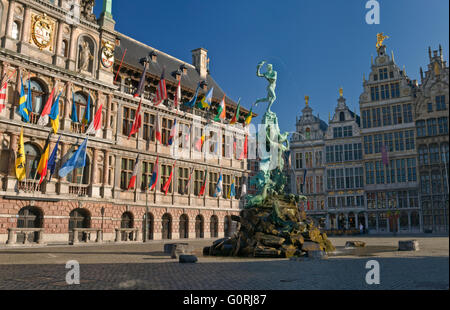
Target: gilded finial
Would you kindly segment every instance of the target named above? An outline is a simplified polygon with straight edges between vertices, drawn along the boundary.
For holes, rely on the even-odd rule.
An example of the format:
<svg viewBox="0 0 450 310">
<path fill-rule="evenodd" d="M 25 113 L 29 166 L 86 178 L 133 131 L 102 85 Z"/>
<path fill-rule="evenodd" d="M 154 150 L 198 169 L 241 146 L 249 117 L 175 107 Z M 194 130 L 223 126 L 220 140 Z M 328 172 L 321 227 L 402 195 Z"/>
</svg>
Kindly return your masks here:
<svg viewBox="0 0 450 310">
<path fill-rule="evenodd" d="M 305 105 L 308 106 L 309 104 L 309 96 L 305 96 Z"/>
<path fill-rule="evenodd" d="M 389 37 L 384 35 L 382 32 L 377 34 L 377 41 L 376 46 L 378 50 L 383 44 L 384 40 L 388 39 Z"/>
<path fill-rule="evenodd" d="M 341 86 L 339 90 L 340 97 L 343 97 L 343 89 Z"/>
</svg>

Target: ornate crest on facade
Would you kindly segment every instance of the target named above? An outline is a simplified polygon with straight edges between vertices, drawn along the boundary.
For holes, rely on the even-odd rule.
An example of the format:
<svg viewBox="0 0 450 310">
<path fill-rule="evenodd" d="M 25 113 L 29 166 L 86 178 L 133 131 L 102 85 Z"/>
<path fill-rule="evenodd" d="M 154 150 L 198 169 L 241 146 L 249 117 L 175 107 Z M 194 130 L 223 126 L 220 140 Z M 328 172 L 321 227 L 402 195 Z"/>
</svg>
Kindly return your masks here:
<svg viewBox="0 0 450 310">
<path fill-rule="evenodd" d="M 114 61 L 114 47 L 113 43 L 108 41 L 102 40 L 101 59 L 102 64 L 105 68 L 109 68 L 113 65 Z"/>
<path fill-rule="evenodd" d="M 52 50 L 51 44 L 53 40 L 54 29 L 55 25 L 53 21 L 47 17 L 45 13 L 41 15 L 36 15 L 32 17 L 31 38 L 35 45 L 39 47 L 41 50 L 46 48 L 50 46 L 50 50 Z"/>
</svg>

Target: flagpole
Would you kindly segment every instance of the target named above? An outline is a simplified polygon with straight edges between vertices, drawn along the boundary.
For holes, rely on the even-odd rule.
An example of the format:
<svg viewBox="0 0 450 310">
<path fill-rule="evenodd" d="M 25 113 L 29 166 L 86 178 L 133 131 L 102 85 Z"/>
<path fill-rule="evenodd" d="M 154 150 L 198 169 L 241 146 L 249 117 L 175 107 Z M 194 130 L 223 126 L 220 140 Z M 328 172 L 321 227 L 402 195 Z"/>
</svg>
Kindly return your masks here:
<svg viewBox="0 0 450 310">
<path fill-rule="evenodd" d="M 125 51 L 122 57 L 121 62 L 120 64 L 114 80 L 114 82 L 116 82 L 118 75 L 120 71 L 121 67 L 123 63 L 124 58 L 127 52 L 127 49 L 125 49 Z"/>
<path fill-rule="evenodd" d="M 77 196 L 81 195 L 80 194 L 81 185 L 83 181 L 85 166 L 83 166 L 81 177 L 78 187 L 77 192 Z M 86 148 L 85 152 L 87 152 L 87 144 L 89 136 L 87 134 L 86 139 Z M 75 169 L 77 169 L 76 167 Z"/>
</svg>

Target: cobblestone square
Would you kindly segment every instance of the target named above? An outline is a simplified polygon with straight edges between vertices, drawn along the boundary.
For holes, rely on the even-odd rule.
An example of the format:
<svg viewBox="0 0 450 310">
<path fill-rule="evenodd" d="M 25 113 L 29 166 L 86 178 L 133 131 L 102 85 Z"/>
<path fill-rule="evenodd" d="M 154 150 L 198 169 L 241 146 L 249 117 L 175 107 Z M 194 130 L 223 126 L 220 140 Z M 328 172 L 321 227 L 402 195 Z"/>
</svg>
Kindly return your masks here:
<svg viewBox="0 0 450 310">
<path fill-rule="evenodd" d="M 0 289 L 5 290 L 16 289 L 23 290 L 36 289 L 63 290 L 92 289 L 97 290 L 118 289 L 221 290 L 377 290 L 414 290 L 433 289 L 444 290 L 449 288 L 449 237 L 425 237 L 348 237 L 330 238 L 337 247 L 337 253 L 324 260 L 293 261 L 285 259 L 256 259 L 213 257 L 203 257 L 201 253 L 202 247 L 211 244 L 212 240 L 189 241 L 199 259 L 197 264 L 180 264 L 163 252 L 163 242 L 125 244 L 113 244 L 77 246 L 54 246 L 26 248 L 0 248 Z M 367 270 L 365 266 L 368 260 L 377 260 L 380 265 L 380 285 L 367 285 L 365 281 Z M 68 269 L 65 268 L 66 262 L 74 259 L 80 263 L 80 285 L 67 285 L 65 280 Z M 397 252 L 398 240 L 417 239 L 421 250 L 414 252 Z M 343 248 L 347 240 L 360 240 L 366 242 L 367 248 L 363 251 L 353 253 Z"/>
</svg>

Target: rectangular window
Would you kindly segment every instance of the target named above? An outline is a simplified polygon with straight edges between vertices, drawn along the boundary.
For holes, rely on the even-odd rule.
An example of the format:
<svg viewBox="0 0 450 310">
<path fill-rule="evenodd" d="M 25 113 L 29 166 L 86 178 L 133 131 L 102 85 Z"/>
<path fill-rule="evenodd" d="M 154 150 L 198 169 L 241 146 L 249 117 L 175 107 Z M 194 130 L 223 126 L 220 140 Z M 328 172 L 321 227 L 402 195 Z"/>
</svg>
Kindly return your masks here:
<svg viewBox="0 0 450 310">
<path fill-rule="evenodd" d="M 171 129 L 173 124 L 173 120 L 163 117 L 162 120 L 162 140 L 161 140 L 163 145 L 168 145 L 170 134 Z"/>
<path fill-rule="evenodd" d="M 128 136 L 132 127 L 134 120 L 136 111 L 134 109 L 126 107 L 124 107 L 123 110 L 123 118 L 122 135 L 127 136 Z M 133 134 L 132 137 L 136 138 L 136 134 Z"/>
<path fill-rule="evenodd" d="M 349 189 L 354 188 L 355 185 L 353 172 L 354 172 L 353 168 L 346 168 L 345 171 L 346 185 L 346 189 Z"/>
<path fill-rule="evenodd" d="M 395 161 L 390 159 L 389 164 L 386 168 L 386 182 L 387 184 L 391 184 L 395 183 Z"/>
<path fill-rule="evenodd" d="M 391 84 L 391 98 L 399 98 L 400 96 L 399 83 L 395 83 Z"/>
<path fill-rule="evenodd" d="M 315 154 L 315 166 L 317 167 L 321 167 L 322 165 L 322 151 L 316 151 Z"/>
<path fill-rule="evenodd" d="M 206 172 L 199 170 L 195 170 L 194 173 L 193 177 L 194 191 L 194 195 L 197 196 L 200 194 L 201 187 L 203 186 L 204 178 L 204 173 Z"/>
<path fill-rule="evenodd" d="M 377 85 L 375 88 L 375 101 L 379 101 L 380 99 L 379 92 L 379 88 Z"/>
<path fill-rule="evenodd" d="M 335 170 L 331 169 L 332 170 L 327 170 L 327 189 L 330 190 L 335 190 Z"/>
<path fill-rule="evenodd" d="M 326 161 L 327 163 L 331 163 L 334 162 L 334 146 L 327 146 L 326 149 Z"/>
<path fill-rule="evenodd" d="M 393 142 L 393 134 L 391 133 L 385 133 L 384 136 L 384 145 L 386 146 L 386 150 L 389 152 L 393 152 L 394 151 Z"/>
<path fill-rule="evenodd" d="M 188 183 L 189 177 L 189 168 L 178 167 L 178 192 L 181 196 L 182 195 L 188 194 L 185 190 Z"/>
<path fill-rule="evenodd" d="M 396 105 L 398 106 L 393 106 L 393 123 L 394 125 L 401 124 L 402 122 L 402 116 L 401 105 Z"/>
<path fill-rule="evenodd" d="M 354 160 L 361 160 L 362 158 L 362 144 L 360 143 L 357 143 L 353 144 L 353 156 Z"/>
<path fill-rule="evenodd" d="M 382 142 L 382 136 L 381 134 L 378 134 L 374 135 L 374 153 L 379 153 L 381 152 Z"/>
<path fill-rule="evenodd" d="M 345 144 L 344 147 L 344 160 L 347 161 L 352 161 L 353 159 L 353 144 Z"/>
<path fill-rule="evenodd" d="M 373 152 L 372 140 L 372 136 L 364 136 L 364 146 L 365 154 L 372 154 Z"/>
<path fill-rule="evenodd" d="M 414 150 L 415 148 L 414 130 L 407 130 L 409 131 L 405 131 L 405 144 L 406 150 Z"/>
<path fill-rule="evenodd" d="M 313 153 L 311 152 L 306 152 L 305 155 L 306 168 L 312 168 L 313 164 L 313 157 L 312 159 Z"/>
<path fill-rule="evenodd" d="M 214 172 L 210 172 L 209 175 L 209 196 L 213 198 L 216 190 L 216 186 L 218 181 L 218 173 Z"/>
<path fill-rule="evenodd" d="M 362 111 L 363 127 L 364 128 L 370 128 L 372 127 L 371 122 L 370 110 L 364 110 L 366 111 Z"/>
<path fill-rule="evenodd" d="M 168 180 L 172 171 L 172 165 L 168 165 L 162 164 L 161 167 L 161 192 L 163 192 L 163 188 L 166 183 Z M 169 188 L 168 193 L 172 193 L 172 187 L 173 181 L 172 181 Z"/>
<path fill-rule="evenodd" d="M 302 169 L 303 167 L 303 153 L 296 153 L 296 158 L 295 162 L 296 166 L 296 169 Z"/>
<path fill-rule="evenodd" d="M 361 167 L 356 167 L 355 169 L 354 167 L 355 181 L 355 188 L 363 188 L 364 184 L 363 179 L 363 168 Z"/>
<path fill-rule="evenodd" d="M 404 149 L 404 143 L 403 136 L 403 132 L 396 132 L 394 133 L 395 145 L 395 151 L 403 151 Z"/>
<path fill-rule="evenodd" d="M 365 164 L 366 174 L 366 183 L 367 185 L 374 184 L 374 166 L 373 162 L 370 162 Z"/>
<path fill-rule="evenodd" d="M 142 175 L 141 190 L 144 191 L 148 189 L 149 189 L 150 184 L 154 166 L 154 163 L 148 162 L 143 162 L 142 165 Z"/>
<path fill-rule="evenodd" d="M 375 108 L 377 109 L 372 109 L 372 113 L 373 127 L 380 127 L 381 125 L 381 119 L 380 108 Z"/>
<path fill-rule="evenodd" d="M 153 114 L 148 113 L 144 113 L 143 132 L 143 139 L 146 141 L 155 141 L 155 134 L 154 130 L 155 120 L 155 115 Z"/>
<path fill-rule="evenodd" d="M 343 160 L 343 145 L 335 145 L 335 162 L 342 162 Z"/>
<path fill-rule="evenodd" d="M 352 137 L 352 126 L 345 126 L 344 129 L 344 137 Z"/>
<path fill-rule="evenodd" d="M 344 189 L 345 187 L 344 169 L 336 169 L 336 189 Z"/>
<path fill-rule="evenodd" d="M 439 134 L 448 134 L 448 117 L 442 117 L 438 119 Z"/>
<path fill-rule="evenodd" d="M 375 87 L 371 87 L 371 101 L 375 101 Z"/>
<path fill-rule="evenodd" d="M 223 198 L 227 198 L 229 190 L 230 190 L 231 182 L 231 175 L 227 175 L 223 174 Z"/>
<path fill-rule="evenodd" d="M 413 122 L 412 109 L 412 105 L 410 104 L 404 104 L 403 107 L 403 119 L 404 123 L 409 123 Z"/>
<path fill-rule="evenodd" d="M 382 108 L 383 122 L 383 126 L 390 126 L 392 123 L 391 116 L 391 112 L 390 107 L 384 107 Z"/>
<path fill-rule="evenodd" d="M 426 126 L 425 121 L 418 121 L 416 122 L 417 132 L 417 137 L 425 137 L 426 135 Z"/>
<path fill-rule="evenodd" d="M 440 95 L 442 96 L 436 96 L 436 110 L 438 111 L 447 109 L 446 108 L 445 99 L 445 95 Z"/>
<path fill-rule="evenodd" d="M 397 176 L 397 181 L 398 183 L 402 183 L 406 182 L 406 174 L 405 159 L 398 159 L 396 160 Z"/>
<path fill-rule="evenodd" d="M 422 175 L 421 173 L 421 193 L 424 194 L 430 194 L 430 178 L 429 174 L 426 174 Z"/>
<path fill-rule="evenodd" d="M 376 184 L 384 184 L 384 166 L 382 162 L 383 161 L 377 161 L 375 162 L 376 174 Z"/>
<path fill-rule="evenodd" d="M 122 158 L 120 186 L 121 189 L 125 190 L 128 188 L 129 182 L 133 173 L 135 160 L 133 159 Z"/>
<path fill-rule="evenodd" d="M 417 181 L 416 168 L 416 159 L 414 158 L 411 158 L 407 159 L 408 176 L 408 180 L 409 182 L 413 182 Z"/>
<path fill-rule="evenodd" d="M 427 120 L 427 126 L 428 136 L 433 136 L 437 135 L 437 128 L 436 119 L 434 118 Z"/>
</svg>

